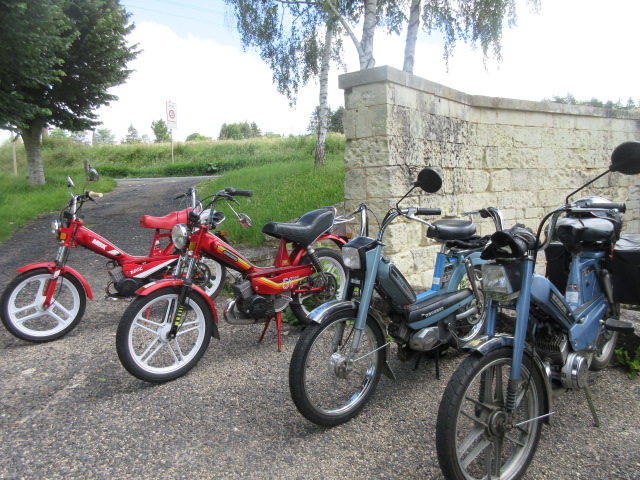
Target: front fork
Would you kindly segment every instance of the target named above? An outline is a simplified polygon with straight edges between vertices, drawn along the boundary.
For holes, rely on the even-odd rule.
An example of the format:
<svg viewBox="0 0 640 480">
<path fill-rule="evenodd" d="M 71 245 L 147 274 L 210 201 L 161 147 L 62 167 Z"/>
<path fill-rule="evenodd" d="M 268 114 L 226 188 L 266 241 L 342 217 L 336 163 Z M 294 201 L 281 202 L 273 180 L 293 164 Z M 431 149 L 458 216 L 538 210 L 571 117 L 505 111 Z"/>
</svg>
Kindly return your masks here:
<svg viewBox="0 0 640 480">
<path fill-rule="evenodd" d="M 183 321 L 183 314 L 186 306 L 185 304 L 188 293 L 192 285 L 192 277 L 197 262 L 195 256 L 189 255 L 189 251 L 186 255 L 181 256 L 176 267 L 174 276 L 177 278 L 184 278 L 179 291 L 178 299 L 172 313 L 172 325 L 167 335 L 169 340 L 175 339 L 177 332 Z M 184 276 L 182 274 L 186 264 L 186 270 Z"/>
<path fill-rule="evenodd" d="M 58 280 L 67 261 L 69 254 L 69 245 L 64 244 L 59 247 L 55 262 L 55 266 L 52 272 L 52 276 L 47 282 L 44 289 L 44 299 L 42 307 L 45 310 L 49 309 L 52 303 L 54 294 L 57 286 Z"/>
<path fill-rule="evenodd" d="M 367 320 L 369 309 L 374 292 L 374 287 L 381 255 L 382 246 L 379 245 L 366 253 L 365 258 L 366 265 L 365 272 L 364 284 L 361 288 L 360 301 L 354 328 L 354 337 L 349 351 L 347 355 L 345 364 L 348 369 L 359 350 L 360 344 Z"/>
</svg>

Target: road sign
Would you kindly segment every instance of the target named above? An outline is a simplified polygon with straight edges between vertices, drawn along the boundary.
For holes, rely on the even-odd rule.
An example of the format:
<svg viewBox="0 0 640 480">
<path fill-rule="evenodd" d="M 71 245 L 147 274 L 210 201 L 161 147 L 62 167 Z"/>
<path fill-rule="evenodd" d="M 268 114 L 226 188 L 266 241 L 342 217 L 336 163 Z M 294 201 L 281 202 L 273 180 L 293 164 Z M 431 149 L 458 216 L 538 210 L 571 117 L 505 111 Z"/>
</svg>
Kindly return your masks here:
<svg viewBox="0 0 640 480">
<path fill-rule="evenodd" d="M 177 129 L 177 104 L 172 102 L 167 102 L 166 104 L 167 122 L 167 126 L 172 130 Z"/>
</svg>

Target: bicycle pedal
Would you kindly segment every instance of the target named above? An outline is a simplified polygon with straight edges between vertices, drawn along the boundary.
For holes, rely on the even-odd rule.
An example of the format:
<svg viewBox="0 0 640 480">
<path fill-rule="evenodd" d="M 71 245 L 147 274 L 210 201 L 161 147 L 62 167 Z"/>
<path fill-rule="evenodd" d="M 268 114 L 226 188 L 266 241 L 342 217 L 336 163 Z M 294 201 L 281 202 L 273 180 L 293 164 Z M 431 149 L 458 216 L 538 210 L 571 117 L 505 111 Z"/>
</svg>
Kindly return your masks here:
<svg viewBox="0 0 640 480">
<path fill-rule="evenodd" d="M 612 318 L 608 318 L 605 322 L 604 326 L 606 330 L 618 332 L 623 333 L 634 333 L 634 326 L 629 322 L 623 321 L 616 319 Z"/>
</svg>

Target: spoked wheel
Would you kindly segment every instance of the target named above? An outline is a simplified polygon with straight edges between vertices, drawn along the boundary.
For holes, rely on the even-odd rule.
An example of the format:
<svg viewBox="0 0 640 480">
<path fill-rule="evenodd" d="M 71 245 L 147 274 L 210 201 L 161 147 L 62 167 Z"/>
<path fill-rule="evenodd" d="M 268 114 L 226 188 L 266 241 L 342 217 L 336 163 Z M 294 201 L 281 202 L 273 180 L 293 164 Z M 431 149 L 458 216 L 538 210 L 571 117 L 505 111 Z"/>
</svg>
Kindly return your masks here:
<svg viewBox="0 0 640 480">
<path fill-rule="evenodd" d="M 293 301 L 290 306 L 293 313 L 299 321 L 305 325 L 309 323 L 308 314 L 317 307 L 329 301 L 340 297 L 344 289 L 346 274 L 341 255 L 337 251 L 326 248 L 316 249 L 316 253 L 324 271 L 328 283 L 327 288 L 319 292 L 307 293 L 297 293 L 293 295 Z M 299 284 L 299 289 L 305 286 L 316 287 L 322 286 L 322 280 L 320 274 L 315 274 Z M 309 257 L 305 255 L 301 260 L 301 264 L 310 263 Z"/>
<path fill-rule="evenodd" d="M 348 421 L 362 409 L 374 391 L 379 380 L 385 358 L 385 340 L 383 334 L 374 319 L 368 318 L 357 353 L 348 361 L 348 356 L 356 331 L 354 327 L 356 311 L 338 312 L 328 318 L 321 324 L 312 324 L 305 329 L 297 343 L 292 356 L 289 373 L 289 382 L 292 398 L 299 412 L 312 422 L 324 427 L 331 427 Z"/>
<path fill-rule="evenodd" d="M 476 338 L 483 332 L 486 315 L 485 300 L 484 292 L 481 287 L 481 266 L 474 266 L 475 282 L 478 288 L 478 294 L 471 302 L 460 309 L 456 314 L 456 327 L 454 332 L 459 344 L 464 344 Z M 470 280 L 466 274 L 458 288 L 471 288 Z"/>
<path fill-rule="evenodd" d="M 497 479 L 506 480 L 519 479 L 525 472 L 536 450 L 542 427 L 541 420 L 528 421 L 544 414 L 543 383 L 539 370 L 529 371 L 531 358 L 525 355 L 521 371 L 521 381 L 516 394 L 516 408 L 512 413 L 505 409 L 511 363 L 512 349 L 504 348 L 492 351 L 487 356 L 471 355 L 462 362 L 450 380 L 444 393 L 439 409 L 436 428 L 436 447 L 440 466 L 445 477 L 449 480 Z"/>
<path fill-rule="evenodd" d="M 178 290 L 172 287 L 167 287 L 158 290 L 147 296 L 136 298 L 126 310 L 119 324 L 116 336 L 116 348 L 121 363 L 134 377 L 150 382 L 162 382 L 175 379 L 183 375 L 195 366 L 205 352 L 210 342 L 212 320 L 208 306 L 203 298 L 196 293 L 190 291 L 185 302 L 186 307 L 182 314 L 180 326 L 175 337 L 171 339 L 168 334 L 175 316 L 178 300 Z"/>
<path fill-rule="evenodd" d="M 213 259 L 203 258 L 198 262 L 197 271 L 194 276 L 194 280 L 197 285 L 200 286 L 211 299 L 215 299 L 217 297 L 224 286 L 227 274 L 226 267 Z"/>
<path fill-rule="evenodd" d="M 34 342 L 47 342 L 63 336 L 72 330 L 80 321 L 84 313 L 86 305 L 86 293 L 80 281 L 72 275 L 67 273 L 63 274 L 58 278 L 52 298 L 51 304 L 46 310 L 43 306 L 47 286 L 52 279 L 52 275 L 48 269 L 40 268 L 19 274 L 7 287 L 0 300 L 0 310 L 2 322 L 10 333 L 23 340 Z"/>
<path fill-rule="evenodd" d="M 618 332 L 615 332 L 607 330 L 602 330 L 599 334 L 596 341 L 596 349 L 591 360 L 589 367 L 590 370 L 595 371 L 604 369 L 609 363 L 612 358 L 614 353 L 618 335 Z"/>
</svg>

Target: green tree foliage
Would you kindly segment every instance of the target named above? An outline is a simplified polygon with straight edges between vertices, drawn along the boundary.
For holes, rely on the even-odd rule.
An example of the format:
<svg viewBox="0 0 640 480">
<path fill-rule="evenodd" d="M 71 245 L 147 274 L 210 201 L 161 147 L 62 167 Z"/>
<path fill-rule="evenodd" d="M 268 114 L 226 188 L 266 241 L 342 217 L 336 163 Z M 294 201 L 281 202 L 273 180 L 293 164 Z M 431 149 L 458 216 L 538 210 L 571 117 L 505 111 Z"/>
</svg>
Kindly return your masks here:
<svg viewBox="0 0 640 480">
<path fill-rule="evenodd" d="M 187 142 L 194 141 L 203 141 L 212 140 L 210 139 L 212 138 L 201 135 L 198 133 L 193 133 L 186 137 L 185 141 Z"/>
<path fill-rule="evenodd" d="M 238 140 L 259 137 L 261 136 L 261 132 L 255 122 L 250 123 L 246 122 L 241 123 L 236 123 L 228 124 L 224 123 L 221 128 L 218 139 L 221 140 L 229 139 L 234 140 Z"/>
<path fill-rule="evenodd" d="M 97 145 L 113 145 L 116 143 L 115 136 L 109 129 L 105 128 L 101 128 L 96 130 L 94 138 L 93 143 Z"/>
<path fill-rule="evenodd" d="M 340 106 L 333 112 L 329 107 L 328 132 L 344 133 L 343 118 L 344 118 L 345 110 L 344 106 Z M 319 111 L 319 107 L 317 107 L 312 113 L 307 131 L 312 134 L 317 134 L 319 127 L 318 123 Z"/>
<path fill-rule="evenodd" d="M 154 142 L 157 143 L 170 142 L 171 138 L 168 127 L 165 121 L 161 119 L 152 122 L 151 127 L 154 134 L 155 138 Z"/>
<path fill-rule="evenodd" d="M 125 65 L 137 55 L 136 46 L 128 46 L 125 38 L 134 26 L 128 23 L 129 15 L 117 0 L 3 0 L 0 4 L 0 16 L 3 26 L 0 30 L 0 79 L 0 127 L 21 133 L 27 155 L 30 184 L 36 185 L 45 183 L 41 154 L 42 129 L 48 125 L 76 132 L 91 129 L 99 123 L 93 110 L 102 105 L 107 105 L 118 97 L 106 92 L 108 88 L 123 83 L 130 74 Z"/>
<path fill-rule="evenodd" d="M 627 110 L 640 108 L 640 100 L 637 106 L 631 97 L 623 104 L 620 98 L 615 102 L 608 100 L 605 102 L 600 101 L 594 97 L 589 100 L 578 100 L 570 93 L 563 97 L 561 96 L 554 96 L 550 99 L 546 98 L 542 100 L 543 102 L 573 105 L 579 105 L 621 110 Z"/>
<path fill-rule="evenodd" d="M 142 143 L 142 139 L 139 136 L 138 130 L 131 124 L 127 131 L 127 134 L 125 138 L 122 142 L 124 144 L 137 144 Z"/>
</svg>

